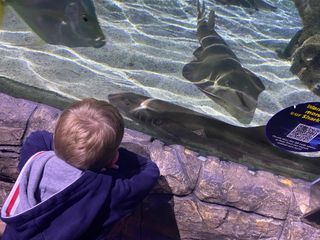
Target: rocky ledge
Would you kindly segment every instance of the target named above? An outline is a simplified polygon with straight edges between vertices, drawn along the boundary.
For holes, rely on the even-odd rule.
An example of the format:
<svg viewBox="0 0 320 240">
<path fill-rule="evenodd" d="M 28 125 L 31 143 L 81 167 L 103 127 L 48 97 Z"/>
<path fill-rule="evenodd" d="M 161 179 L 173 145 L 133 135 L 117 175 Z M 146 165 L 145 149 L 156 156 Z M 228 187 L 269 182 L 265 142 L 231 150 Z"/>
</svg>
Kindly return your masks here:
<svg viewBox="0 0 320 240">
<path fill-rule="evenodd" d="M 312 240 L 320 239 L 320 230 L 301 222 L 301 216 L 309 210 L 309 195 L 310 183 L 297 179 L 288 178 L 263 171 L 250 171 L 244 166 L 235 163 L 223 161 L 213 156 L 202 156 L 179 145 L 167 145 L 152 137 L 126 128 L 122 146 L 137 153 L 148 157 L 160 167 L 161 176 L 157 185 L 135 212 L 118 223 L 110 234 L 109 239 L 139 239 L 143 240 L 190 239 L 220 240 L 227 239 L 242 240 L 260 239 L 277 240 Z M 45 130 L 52 131 L 61 110 L 41 104 L 0 94 L 0 207 L 18 175 L 16 168 L 21 145 L 25 138 L 34 130 Z"/>
</svg>

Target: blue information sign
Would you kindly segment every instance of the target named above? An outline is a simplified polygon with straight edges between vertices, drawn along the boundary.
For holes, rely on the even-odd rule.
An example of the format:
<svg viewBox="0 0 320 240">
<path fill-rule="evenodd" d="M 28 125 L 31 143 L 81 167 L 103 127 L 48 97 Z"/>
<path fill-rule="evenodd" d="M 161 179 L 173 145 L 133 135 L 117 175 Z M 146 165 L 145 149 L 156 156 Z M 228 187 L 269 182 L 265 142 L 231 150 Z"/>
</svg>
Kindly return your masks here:
<svg viewBox="0 0 320 240">
<path fill-rule="evenodd" d="M 274 145 L 278 147 L 289 151 L 302 152 L 313 152 L 320 151 L 320 102 L 309 102 L 286 108 L 275 114 L 268 122 L 266 126 L 266 135 L 270 142 Z"/>
</svg>

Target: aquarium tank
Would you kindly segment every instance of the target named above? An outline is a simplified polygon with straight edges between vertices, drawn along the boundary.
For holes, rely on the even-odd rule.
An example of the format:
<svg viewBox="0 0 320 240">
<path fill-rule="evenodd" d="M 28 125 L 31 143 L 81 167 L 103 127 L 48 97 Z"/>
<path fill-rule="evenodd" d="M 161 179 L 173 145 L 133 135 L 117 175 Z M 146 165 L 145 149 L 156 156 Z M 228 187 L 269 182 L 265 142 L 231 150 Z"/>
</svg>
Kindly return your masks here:
<svg viewBox="0 0 320 240">
<path fill-rule="evenodd" d="M 205 155 L 213 155 L 225 160 L 241 163 L 252 169 L 262 169 L 284 175 L 313 180 L 320 175 L 319 143 L 320 123 L 320 90 L 319 86 L 320 52 L 319 22 L 320 3 L 316 0 L 203 0 L 132 0 L 58 1 L 42 1 L 14 0 L 2 7 L 0 37 L 0 91 L 11 95 L 45 103 L 62 109 L 69 103 L 75 100 L 91 97 L 108 101 L 119 108 L 125 119 L 127 127 L 141 131 L 170 144 L 181 144 Z"/>
</svg>

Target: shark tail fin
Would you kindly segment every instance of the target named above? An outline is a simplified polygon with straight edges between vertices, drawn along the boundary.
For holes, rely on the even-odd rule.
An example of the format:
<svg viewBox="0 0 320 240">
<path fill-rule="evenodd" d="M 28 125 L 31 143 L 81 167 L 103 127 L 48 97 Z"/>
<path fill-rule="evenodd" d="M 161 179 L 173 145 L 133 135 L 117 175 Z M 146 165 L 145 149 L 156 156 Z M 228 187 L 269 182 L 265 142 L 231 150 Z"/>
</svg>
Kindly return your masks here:
<svg viewBox="0 0 320 240">
<path fill-rule="evenodd" d="M 204 18 L 205 16 L 205 4 L 204 0 L 203 1 L 201 6 L 200 0 L 197 0 L 197 6 L 198 16 L 198 20 L 200 20 Z"/>
</svg>

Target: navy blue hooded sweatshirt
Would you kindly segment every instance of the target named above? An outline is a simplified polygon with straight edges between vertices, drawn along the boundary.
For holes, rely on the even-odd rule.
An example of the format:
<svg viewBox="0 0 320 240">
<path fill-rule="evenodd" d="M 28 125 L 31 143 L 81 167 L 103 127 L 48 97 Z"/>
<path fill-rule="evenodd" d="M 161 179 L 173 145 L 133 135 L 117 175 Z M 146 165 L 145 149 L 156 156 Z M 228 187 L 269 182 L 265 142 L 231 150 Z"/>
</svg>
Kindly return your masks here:
<svg viewBox="0 0 320 240">
<path fill-rule="evenodd" d="M 85 240 L 96 239 L 105 239 L 105 237 L 115 222 L 132 211 L 146 196 L 156 182 L 159 176 L 159 170 L 155 164 L 151 161 L 122 148 L 119 149 L 119 159 L 118 161 L 119 169 L 108 169 L 99 173 L 87 170 L 82 172 L 77 179 L 60 191 L 54 194 L 43 201 L 40 201 L 21 212 L 15 213 L 19 206 L 22 196 L 22 192 L 20 192 L 21 179 L 31 167 L 32 161 L 36 161 L 46 156 L 52 156 L 52 134 L 45 131 L 39 131 L 31 134 L 27 139 L 21 150 L 21 161 L 19 165 L 21 172 L 14 186 L 1 211 L 1 218 L 7 225 L 2 240 L 64 240 L 81 239 Z M 32 183 L 34 179 L 30 177 L 25 180 L 23 184 L 27 185 Z M 37 192 L 26 193 L 37 199 Z"/>
</svg>

